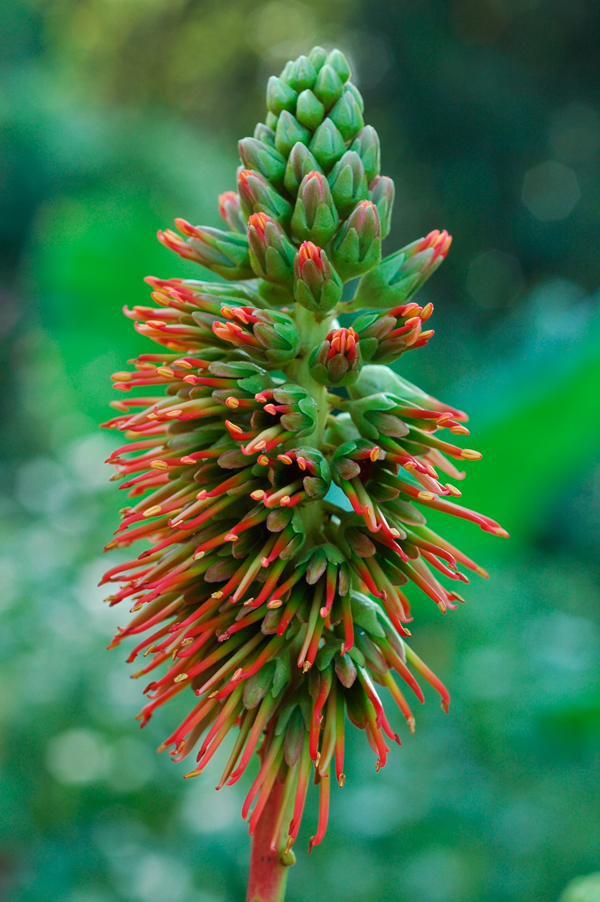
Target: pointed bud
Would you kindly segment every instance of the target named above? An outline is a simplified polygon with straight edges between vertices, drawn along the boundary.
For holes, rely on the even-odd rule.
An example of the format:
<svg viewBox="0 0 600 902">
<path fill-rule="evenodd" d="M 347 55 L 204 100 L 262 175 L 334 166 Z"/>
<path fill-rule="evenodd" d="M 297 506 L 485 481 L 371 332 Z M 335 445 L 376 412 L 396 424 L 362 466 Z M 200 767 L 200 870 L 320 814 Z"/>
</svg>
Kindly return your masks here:
<svg viewBox="0 0 600 902">
<path fill-rule="evenodd" d="M 250 216 L 248 223 L 248 237 L 250 260 L 253 270 L 257 276 L 270 282 L 291 287 L 293 283 L 293 265 L 296 252 L 287 235 L 277 222 L 267 217 L 265 213 L 255 213 Z"/>
<path fill-rule="evenodd" d="M 297 92 L 290 87 L 285 81 L 272 75 L 268 80 L 266 101 L 269 112 L 276 116 L 286 110 L 291 111 L 295 109 L 297 97 Z M 271 125 L 268 121 L 266 125 Z"/>
<path fill-rule="evenodd" d="M 357 152 L 362 160 L 368 182 L 370 183 L 380 172 L 380 144 L 378 135 L 375 129 L 371 126 L 367 124 L 359 133 L 351 145 L 350 149 Z"/>
<path fill-rule="evenodd" d="M 274 114 L 269 111 L 266 116 L 265 119 L 266 126 L 274 132 L 277 125 L 278 119 L 278 115 Z"/>
<path fill-rule="evenodd" d="M 346 149 L 343 137 L 330 118 L 326 118 L 316 130 L 310 143 L 309 148 L 325 172 L 329 171 L 333 166 L 342 156 Z"/>
<path fill-rule="evenodd" d="M 266 179 L 274 184 L 282 184 L 286 166 L 286 160 L 276 148 L 270 146 L 255 138 L 243 138 L 238 145 L 239 153 L 243 166 L 247 169 L 256 171 L 262 174 Z"/>
<path fill-rule="evenodd" d="M 323 120 L 325 112 L 325 107 L 317 98 L 311 90 L 306 89 L 299 95 L 296 110 L 296 117 L 298 121 L 313 132 Z"/>
<path fill-rule="evenodd" d="M 263 143 L 273 147 L 275 146 L 275 133 L 273 129 L 264 123 L 259 122 L 255 127 L 253 137 Z"/>
<path fill-rule="evenodd" d="M 314 94 L 327 110 L 336 103 L 342 95 L 343 91 L 343 82 L 338 74 L 332 66 L 325 64 L 319 71 L 313 90 Z"/>
<path fill-rule="evenodd" d="M 393 180 L 386 176 L 381 176 L 371 181 L 369 194 L 370 198 L 377 208 L 381 224 L 382 238 L 385 238 L 389 233 L 391 226 L 391 220 L 395 195 L 395 188 Z"/>
<path fill-rule="evenodd" d="M 344 386 L 353 384 L 358 378 L 362 365 L 361 355 L 357 335 L 353 328 L 340 328 L 330 332 L 320 346 L 314 349 L 309 360 L 309 368 L 312 378 L 321 383 L 332 386 Z"/>
<path fill-rule="evenodd" d="M 376 313 L 365 313 L 358 317 L 353 325 L 358 335 L 362 355 L 365 361 L 380 364 L 388 364 L 399 358 L 407 350 L 424 346 L 434 333 L 430 330 L 423 331 L 422 324 L 430 315 L 433 307 L 429 304 L 423 309 L 414 302 L 394 308 L 381 316 Z"/>
<path fill-rule="evenodd" d="M 186 236 L 185 240 L 170 230 L 158 233 L 159 240 L 167 247 L 175 251 L 185 258 L 199 263 L 229 280 L 236 280 L 252 278 L 252 273 L 246 236 L 231 232 L 224 232 L 218 229 L 206 227 L 195 227 L 183 219 L 176 219 L 176 224 L 180 231 Z"/>
<path fill-rule="evenodd" d="M 346 217 L 360 201 L 367 199 L 368 195 L 368 187 L 363 164 L 359 155 L 353 151 L 347 151 L 332 170 L 328 178 L 335 204 L 341 216 Z"/>
<path fill-rule="evenodd" d="M 239 195 L 231 190 L 219 195 L 219 213 L 232 231 L 243 233 L 246 231 L 246 222 L 241 207 Z"/>
<path fill-rule="evenodd" d="M 255 212 L 264 212 L 271 218 L 284 223 L 290 220 L 292 210 L 291 205 L 258 173 L 251 170 L 239 170 L 238 175 L 238 190 L 242 208 L 248 216 Z"/>
<path fill-rule="evenodd" d="M 393 254 L 381 262 L 378 267 L 361 278 L 355 297 L 348 305 L 348 310 L 373 309 L 381 309 L 406 303 L 445 259 L 452 239 L 445 230 L 441 232 L 436 230 Z"/>
<path fill-rule="evenodd" d="M 312 64 L 316 72 L 319 72 L 322 67 L 325 63 L 327 59 L 327 53 L 321 46 L 314 46 L 308 54 L 308 57 Z"/>
<path fill-rule="evenodd" d="M 298 142 L 308 144 L 311 134 L 309 130 L 299 123 L 297 119 L 288 111 L 284 111 L 279 117 L 275 134 L 275 143 L 277 150 L 287 158 L 293 146 Z"/>
<path fill-rule="evenodd" d="M 369 201 L 361 201 L 343 225 L 335 240 L 332 250 L 333 262 L 341 277 L 345 281 L 367 272 L 378 264 L 381 258 L 381 233 L 378 213 L 373 203 Z"/>
<path fill-rule="evenodd" d="M 297 92 L 301 92 L 314 86 L 317 77 L 317 73 L 310 59 L 306 56 L 302 55 L 293 62 L 286 74 L 286 82 Z"/>
<path fill-rule="evenodd" d="M 308 309 L 325 313 L 334 308 L 341 298 L 343 288 L 342 283 L 337 273 L 331 265 L 325 252 L 310 241 L 306 241 L 300 246 L 294 263 L 295 279 L 294 296 L 297 302 Z"/>
<path fill-rule="evenodd" d="M 321 172 L 310 172 L 304 178 L 299 188 L 291 224 L 293 235 L 299 240 L 311 240 L 321 246 L 327 244 L 337 229 L 339 218 L 327 180 Z"/>
<path fill-rule="evenodd" d="M 290 153 L 287 164 L 284 179 L 284 185 L 290 194 L 296 195 L 301 182 L 309 172 L 321 171 L 319 165 L 310 150 L 303 143 L 299 142 L 295 144 Z"/>
<path fill-rule="evenodd" d="M 331 66 L 337 73 L 344 84 L 351 76 L 351 69 L 347 59 L 343 53 L 337 49 L 332 50 L 327 59 L 327 64 Z"/>
<path fill-rule="evenodd" d="M 352 90 L 346 89 L 333 108 L 329 112 L 329 117 L 334 123 L 342 135 L 344 141 L 348 141 L 355 137 L 360 130 L 364 127 L 364 120 L 360 106 Z"/>
</svg>

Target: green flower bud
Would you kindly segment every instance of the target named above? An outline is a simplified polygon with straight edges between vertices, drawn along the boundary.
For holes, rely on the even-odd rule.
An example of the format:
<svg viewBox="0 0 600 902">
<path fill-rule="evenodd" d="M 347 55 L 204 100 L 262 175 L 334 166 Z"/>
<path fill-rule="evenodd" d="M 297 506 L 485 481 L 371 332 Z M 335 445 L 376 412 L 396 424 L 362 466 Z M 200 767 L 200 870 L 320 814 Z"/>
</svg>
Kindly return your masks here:
<svg viewBox="0 0 600 902">
<path fill-rule="evenodd" d="M 343 82 L 347 82 L 351 75 L 350 66 L 346 57 L 339 49 L 332 50 L 327 59 L 327 64 L 331 66 L 337 73 L 342 81 Z"/>
<path fill-rule="evenodd" d="M 310 143 L 309 147 L 319 164 L 325 172 L 329 171 L 337 161 L 341 158 L 345 151 L 345 145 L 343 137 L 330 118 L 326 118 L 316 130 Z"/>
<path fill-rule="evenodd" d="M 308 144 L 311 134 L 309 130 L 299 123 L 297 119 L 288 111 L 283 111 L 279 117 L 275 134 L 275 144 L 278 151 L 286 157 L 297 142 Z"/>
<path fill-rule="evenodd" d="M 247 229 L 251 265 L 257 276 L 268 281 L 291 287 L 294 279 L 293 265 L 296 252 L 287 235 L 277 222 L 268 218 L 265 213 L 255 213 L 250 216 Z"/>
<path fill-rule="evenodd" d="M 255 127 L 253 137 L 261 142 L 275 148 L 275 134 L 274 130 L 264 123 L 259 122 Z"/>
<path fill-rule="evenodd" d="M 267 94 L 266 101 L 269 112 L 277 116 L 284 111 L 294 111 L 297 99 L 297 92 L 292 88 L 283 80 L 274 76 L 270 76 L 267 86 Z M 268 121 L 266 125 L 271 125 Z"/>
<path fill-rule="evenodd" d="M 310 89 L 306 89 L 299 95 L 296 110 L 296 118 L 301 124 L 314 131 L 322 121 L 325 113 L 324 105 L 321 103 Z"/>
<path fill-rule="evenodd" d="M 353 328 L 340 328 L 330 332 L 320 346 L 314 349 L 309 360 L 309 367 L 312 378 L 321 383 L 332 386 L 347 386 L 356 382 L 359 376 L 362 363 L 358 337 Z"/>
<path fill-rule="evenodd" d="M 335 307 L 341 298 L 343 289 L 341 280 L 329 260 L 325 252 L 310 241 L 306 241 L 299 248 L 294 264 L 295 279 L 294 296 L 298 303 L 310 310 L 326 313 Z"/>
<path fill-rule="evenodd" d="M 301 92 L 314 86 L 317 75 L 316 71 L 310 59 L 306 56 L 302 55 L 295 60 L 286 74 L 286 81 L 296 92 Z"/>
<path fill-rule="evenodd" d="M 361 109 L 352 91 L 345 90 L 342 96 L 330 111 L 328 115 L 340 132 L 345 141 L 351 140 L 364 126 L 364 121 Z"/>
<path fill-rule="evenodd" d="M 368 187 L 363 164 L 359 155 L 353 151 L 347 151 L 334 167 L 328 178 L 334 202 L 341 216 L 346 217 L 360 201 L 367 199 L 368 195 Z"/>
<path fill-rule="evenodd" d="M 343 225 L 334 242 L 332 249 L 332 260 L 341 277 L 345 281 L 363 273 L 367 272 L 378 264 L 381 258 L 381 233 L 378 213 L 373 203 L 369 201 L 361 201 Z"/>
<path fill-rule="evenodd" d="M 227 322 L 212 321 L 212 331 L 217 338 L 244 351 L 259 363 L 277 367 L 289 362 L 297 355 L 299 348 L 299 339 L 297 327 L 290 317 L 278 311 L 247 307 L 223 307 L 221 311 Z M 248 336 L 253 337 L 256 341 L 249 340 Z"/>
<path fill-rule="evenodd" d="M 269 111 L 265 118 L 266 126 L 272 130 L 273 132 L 276 127 L 278 120 L 278 115 L 275 114 Z"/>
<path fill-rule="evenodd" d="M 342 96 L 343 90 L 343 83 L 341 78 L 332 66 L 325 64 L 319 71 L 313 90 L 315 95 L 323 104 L 325 109 L 329 109 Z"/>
<path fill-rule="evenodd" d="M 257 139 L 248 137 L 239 141 L 238 147 L 243 166 L 247 169 L 258 171 L 269 181 L 275 184 L 283 182 L 286 165 L 286 160 L 276 148 Z"/>
<path fill-rule="evenodd" d="M 381 225 L 382 238 L 384 238 L 389 234 L 395 194 L 395 189 L 393 180 L 386 176 L 379 176 L 370 184 L 369 197 L 377 208 Z"/>
<path fill-rule="evenodd" d="M 316 72 L 319 72 L 322 67 L 325 63 L 327 59 L 327 53 L 321 46 L 317 46 L 312 49 L 308 55 L 308 57 L 312 64 Z"/>
<path fill-rule="evenodd" d="M 368 182 L 370 183 L 380 172 L 380 144 L 378 135 L 375 129 L 371 126 L 367 125 L 360 131 L 351 145 L 350 149 L 357 152 L 362 160 Z"/>
<path fill-rule="evenodd" d="M 406 303 L 445 259 L 452 239 L 445 230 L 441 232 L 437 230 L 389 256 L 374 269 L 360 280 L 355 297 L 348 305 L 348 310 L 373 309 L 384 309 Z"/>
<path fill-rule="evenodd" d="M 364 100 L 360 92 L 357 87 L 353 83 L 349 81 L 344 87 L 344 91 L 351 92 L 361 112 L 364 113 Z"/>
<path fill-rule="evenodd" d="M 301 182 L 309 172 L 321 171 L 318 163 L 313 155 L 303 143 L 299 142 L 295 144 L 290 153 L 287 164 L 284 179 L 284 186 L 290 194 L 296 195 Z"/>
<path fill-rule="evenodd" d="M 288 222 L 291 217 L 292 211 L 291 205 L 257 172 L 250 170 L 239 170 L 238 175 L 238 190 L 242 208 L 249 217 L 252 213 L 263 212 L 271 218 L 283 223 Z"/>
<path fill-rule="evenodd" d="M 291 224 L 292 233 L 299 240 L 311 240 L 321 246 L 327 244 L 337 229 L 339 218 L 327 180 L 321 172 L 310 172 L 304 178 L 299 188 Z"/>
<path fill-rule="evenodd" d="M 247 236 L 232 232 L 224 232 L 218 229 L 207 227 L 194 227 L 184 219 L 176 219 L 175 222 L 180 231 L 186 236 L 185 240 L 171 230 L 159 231 L 158 236 L 162 243 L 185 258 L 197 262 L 229 280 L 235 280 L 251 278 L 248 272 L 253 272 L 250 263 Z"/>
</svg>

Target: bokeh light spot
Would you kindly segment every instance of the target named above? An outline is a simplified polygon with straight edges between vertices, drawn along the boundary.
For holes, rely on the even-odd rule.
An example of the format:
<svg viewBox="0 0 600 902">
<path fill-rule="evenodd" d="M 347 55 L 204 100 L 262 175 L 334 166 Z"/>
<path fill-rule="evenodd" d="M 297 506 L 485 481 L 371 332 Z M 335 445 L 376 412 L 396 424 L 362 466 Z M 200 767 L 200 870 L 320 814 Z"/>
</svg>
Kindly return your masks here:
<svg viewBox="0 0 600 902">
<path fill-rule="evenodd" d="M 537 219 L 543 222 L 565 219 L 572 211 L 579 200 L 581 195 L 577 177 L 572 169 L 556 161 L 548 161 L 533 168 L 526 173 L 522 191 L 522 202 Z"/>
</svg>

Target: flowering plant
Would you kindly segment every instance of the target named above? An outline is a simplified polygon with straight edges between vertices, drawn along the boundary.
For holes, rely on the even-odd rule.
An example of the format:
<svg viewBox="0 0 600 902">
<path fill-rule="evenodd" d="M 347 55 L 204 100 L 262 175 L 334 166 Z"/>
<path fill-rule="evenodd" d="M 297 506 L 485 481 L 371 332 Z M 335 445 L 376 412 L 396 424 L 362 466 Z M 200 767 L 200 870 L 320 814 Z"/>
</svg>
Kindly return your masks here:
<svg viewBox="0 0 600 902">
<path fill-rule="evenodd" d="M 242 809 L 253 838 L 248 901 L 282 900 L 311 777 L 318 786 L 321 813 L 308 850 L 324 840 L 332 779 L 343 787 L 346 719 L 366 733 L 378 769 L 386 764 L 390 742 L 401 742 L 384 709 L 380 688 L 387 689 L 413 732 L 414 718 L 401 685 L 424 701 L 415 672 L 437 688 L 445 711 L 450 698 L 445 688 L 408 644 L 411 609 L 404 587 L 411 582 L 444 613 L 463 599 L 453 586 L 469 581 L 458 565 L 484 576 L 484 570 L 428 527 L 424 513 L 429 508 L 471 520 L 488 533 L 507 535 L 496 522 L 455 503 L 461 491 L 445 479 L 463 479 L 454 462 L 481 457 L 438 436 L 441 431 L 467 436 L 466 415 L 422 392 L 386 366 L 430 340 L 431 303 L 421 307 L 412 296 L 445 258 L 451 242 L 446 232 L 433 232 L 382 260 L 381 245 L 390 225 L 395 186 L 380 171 L 379 136 L 363 119 L 363 103 L 342 52 L 316 49 L 292 62 L 267 84 L 267 120 L 239 144 L 238 190 L 220 196 L 220 209 L 227 231 L 175 221 L 179 232 L 159 232 L 163 244 L 210 269 L 226 281 L 147 278 L 156 306 L 124 309 L 139 331 L 161 347 L 134 360 L 135 371 L 114 374 L 115 387 L 131 396 L 112 403 L 118 414 L 105 426 L 124 431 L 127 442 L 109 458 L 131 499 L 109 548 L 126 547 L 139 538 L 151 543 L 137 558 L 111 568 L 103 581 L 122 584 L 109 603 L 130 602 L 133 618 L 114 638 L 111 648 L 132 637 L 139 641 L 127 660 L 145 659 L 135 678 L 154 673 L 145 689 L 149 699 L 139 716 L 143 727 L 156 708 L 183 691 L 193 694 L 192 710 L 161 746 L 180 762 L 194 752 L 197 760 L 187 777 L 199 775 L 231 733 L 230 752 L 217 788 L 238 782 L 258 752 L 259 765 Z M 343 328 L 337 317 L 360 315 Z"/>
</svg>

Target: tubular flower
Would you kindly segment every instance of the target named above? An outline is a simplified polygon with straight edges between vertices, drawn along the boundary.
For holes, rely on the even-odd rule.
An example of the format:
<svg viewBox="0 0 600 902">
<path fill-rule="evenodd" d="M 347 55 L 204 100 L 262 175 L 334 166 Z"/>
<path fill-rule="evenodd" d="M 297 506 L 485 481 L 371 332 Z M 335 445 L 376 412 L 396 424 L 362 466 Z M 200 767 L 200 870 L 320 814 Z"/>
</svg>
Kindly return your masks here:
<svg viewBox="0 0 600 902">
<path fill-rule="evenodd" d="M 318 784 L 320 815 L 309 848 L 321 843 L 326 830 L 331 782 L 343 787 L 346 720 L 365 732 L 378 769 L 386 765 L 391 742 L 400 743 L 392 712 L 383 705 L 392 698 L 412 733 L 415 720 L 403 693 L 408 689 L 423 702 L 419 676 L 436 688 L 446 711 L 449 693 L 409 646 L 411 609 L 405 587 L 410 583 L 445 612 L 463 600 L 454 587 L 469 580 L 461 568 L 486 577 L 485 571 L 426 525 L 429 508 L 472 521 L 488 533 L 507 535 L 496 522 L 457 503 L 458 462 L 477 460 L 481 455 L 446 439 L 468 435 L 465 414 L 431 397 L 382 365 L 427 342 L 434 332 L 422 329 L 433 310 L 409 299 L 446 256 L 451 238 L 436 231 L 381 261 L 382 226 L 387 232 L 394 194 L 392 180 L 381 176 L 378 134 L 363 122 L 363 105 L 344 55 L 316 48 L 268 81 L 266 122 L 241 141 L 237 191 L 220 195 L 220 210 L 231 232 L 176 222 L 183 238 L 170 231 L 158 233 L 162 242 L 231 282 L 147 278 L 155 305 L 124 310 L 138 331 L 159 346 L 133 361 L 133 369 L 115 374 L 115 387 L 124 393 L 106 427 L 124 432 L 124 443 L 109 458 L 128 500 L 109 548 L 128 548 L 137 538 L 149 541 L 140 554 L 111 568 L 102 581 L 113 586 L 110 605 L 125 603 L 133 618 L 120 628 L 110 647 L 134 640 L 128 661 L 140 661 L 135 678 L 144 678 L 147 701 L 139 716 L 142 727 L 158 707 L 182 692 L 191 700 L 189 713 L 160 746 L 177 761 L 196 756 L 187 778 L 201 774 L 230 733 L 235 738 L 217 789 L 238 782 L 256 756 L 260 762 L 242 810 L 255 839 L 249 899 L 272 899 L 261 882 L 292 860 L 310 781 Z M 351 326 L 339 327 L 337 313 L 365 310 Z M 342 301 L 343 284 L 361 275 L 353 299 Z"/>
</svg>

